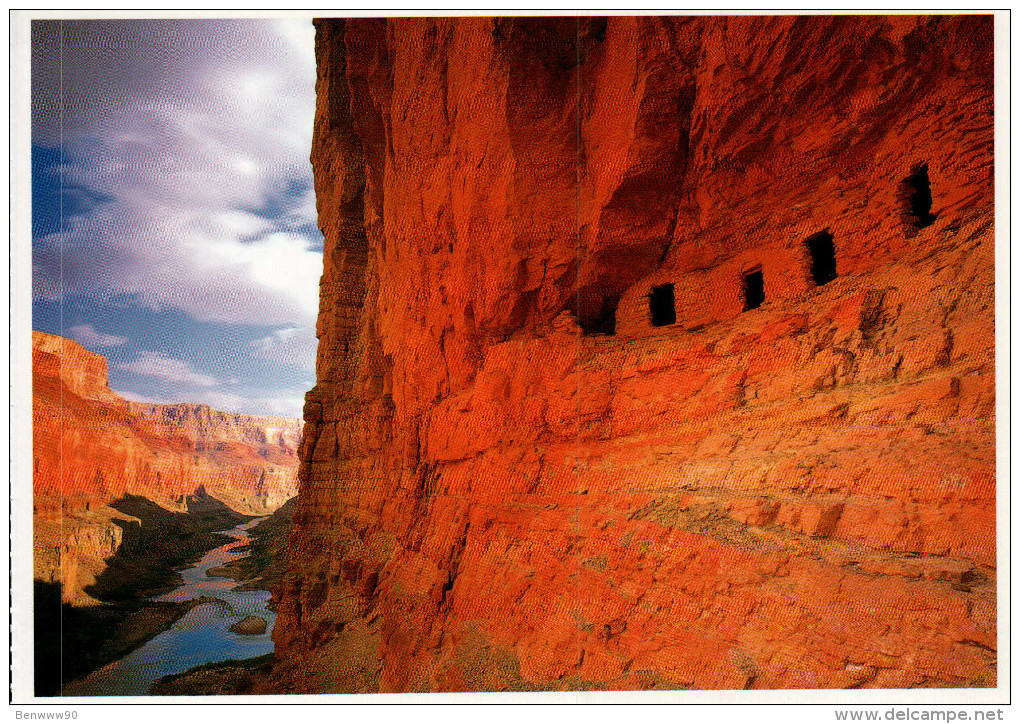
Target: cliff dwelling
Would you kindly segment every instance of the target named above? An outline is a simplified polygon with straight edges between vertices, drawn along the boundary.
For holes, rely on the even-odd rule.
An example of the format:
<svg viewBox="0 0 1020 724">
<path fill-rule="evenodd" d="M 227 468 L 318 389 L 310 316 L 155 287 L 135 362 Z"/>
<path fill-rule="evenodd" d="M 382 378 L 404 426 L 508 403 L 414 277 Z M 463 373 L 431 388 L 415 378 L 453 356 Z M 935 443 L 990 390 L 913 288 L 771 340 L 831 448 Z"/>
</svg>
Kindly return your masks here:
<svg viewBox="0 0 1020 724">
<path fill-rule="evenodd" d="M 649 295 L 649 308 L 652 325 L 658 327 L 671 325 L 676 322 L 675 295 L 673 284 L 665 284 L 654 287 Z"/>
<path fill-rule="evenodd" d="M 274 633 L 280 687 L 295 692 L 986 687 L 996 683 L 995 397 L 992 19 L 985 15 L 827 17 L 381 18 L 317 20 L 318 106 L 312 155 L 320 223 L 326 238 L 318 330 L 317 385 L 307 394 L 295 530 Z"/>
<path fill-rule="evenodd" d="M 746 272 L 742 276 L 742 294 L 744 302 L 744 310 L 747 311 L 759 308 L 765 300 L 764 283 L 763 271 L 760 268 Z"/>
<path fill-rule="evenodd" d="M 808 238 L 805 242 L 811 261 L 810 270 L 813 281 L 818 286 L 824 285 L 837 278 L 836 252 L 832 235 L 827 231 L 822 231 Z"/>
</svg>

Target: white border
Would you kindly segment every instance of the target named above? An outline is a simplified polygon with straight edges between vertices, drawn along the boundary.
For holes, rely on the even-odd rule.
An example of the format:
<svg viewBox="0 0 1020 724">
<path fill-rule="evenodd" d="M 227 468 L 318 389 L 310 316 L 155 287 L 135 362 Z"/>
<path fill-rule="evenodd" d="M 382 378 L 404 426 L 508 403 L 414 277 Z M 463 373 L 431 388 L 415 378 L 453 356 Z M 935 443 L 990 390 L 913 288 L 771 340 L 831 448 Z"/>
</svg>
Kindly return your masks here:
<svg viewBox="0 0 1020 724">
<path fill-rule="evenodd" d="M 10 388 L 10 470 L 12 478 L 8 503 L 11 507 L 11 562 L 10 571 L 12 628 L 9 633 L 13 662 L 11 673 L 13 691 L 23 697 L 23 691 L 32 692 L 33 681 L 32 590 L 33 561 L 32 538 L 32 481 L 31 318 L 31 172 L 30 139 L 31 120 L 30 93 L 31 89 L 29 19 L 19 12 L 11 17 L 10 33 L 11 61 L 10 84 L 10 234 Z"/>
</svg>

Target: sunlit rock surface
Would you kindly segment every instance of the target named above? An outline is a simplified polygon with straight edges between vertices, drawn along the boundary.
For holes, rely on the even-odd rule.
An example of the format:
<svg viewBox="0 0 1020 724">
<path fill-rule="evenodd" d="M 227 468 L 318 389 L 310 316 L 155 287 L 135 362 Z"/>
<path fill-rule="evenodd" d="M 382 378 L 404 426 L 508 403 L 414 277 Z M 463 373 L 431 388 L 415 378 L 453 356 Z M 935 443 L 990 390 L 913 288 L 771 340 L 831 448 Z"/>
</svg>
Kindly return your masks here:
<svg viewBox="0 0 1020 724">
<path fill-rule="evenodd" d="M 996 680 L 992 94 L 991 17 L 363 18 L 317 22 L 318 106 L 312 155 L 325 254 L 319 323 L 318 382 L 307 398 L 291 571 L 279 592 L 275 678 L 280 691 L 994 686 Z"/>
</svg>

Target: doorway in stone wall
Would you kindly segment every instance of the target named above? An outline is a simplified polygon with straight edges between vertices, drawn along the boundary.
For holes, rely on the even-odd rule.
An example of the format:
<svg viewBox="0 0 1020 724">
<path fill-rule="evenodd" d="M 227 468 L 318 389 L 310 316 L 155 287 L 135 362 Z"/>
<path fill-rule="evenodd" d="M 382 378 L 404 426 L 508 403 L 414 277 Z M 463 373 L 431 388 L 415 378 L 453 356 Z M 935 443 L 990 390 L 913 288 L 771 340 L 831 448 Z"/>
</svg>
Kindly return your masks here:
<svg viewBox="0 0 1020 724">
<path fill-rule="evenodd" d="M 651 324 L 658 327 L 671 325 L 676 323 L 675 298 L 675 291 L 674 284 L 669 283 L 653 287 L 649 295 L 649 308 Z"/>
<path fill-rule="evenodd" d="M 744 311 L 747 311 L 759 308 L 765 299 L 763 274 L 760 267 L 744 273 L 742 284 L 742 294 L 744 302 Z"/>
<path fill-rule="evenodd" d="M 835 246 L 833 235 L 826 230 L 811 236 L 804 242 L 811 260 L 811 275 L 814 282 L 817 286 L 821 286 L 837 278 Z"/>
<path fill-rule="evenodd" d="M 905 234 L 909 237 L 914 235 L 919 231 L 931 225 L 938 218 L 931 211 L 933 203 L 929 174 L 928 163 L 920 163 L 904 181 L 902 186 L 903 200 L 903 210 Z"/>
</svg>

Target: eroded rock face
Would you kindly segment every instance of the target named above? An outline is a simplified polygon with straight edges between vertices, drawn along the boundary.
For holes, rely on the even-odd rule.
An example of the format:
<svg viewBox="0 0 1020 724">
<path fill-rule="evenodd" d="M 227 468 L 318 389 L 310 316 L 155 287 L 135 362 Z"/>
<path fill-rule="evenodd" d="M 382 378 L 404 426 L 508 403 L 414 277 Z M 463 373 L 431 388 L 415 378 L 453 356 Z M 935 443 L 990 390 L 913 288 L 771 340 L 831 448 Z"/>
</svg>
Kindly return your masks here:
<svg viewBox="0 0 1020 724">
<path fill-rule="evenodd" d="M 280 690 L 341 692 L 499 689 L 990 686 L 996 676 L 992 118 L 992 25 L 990 17 L 813 17 L 364 19 L 317 22 L 318 103 L 313 154 L 320 221 L 326 240 L 319 324 L 318 385 L 308 394 L 290 575 L 280 591 L 276 639 Z"/>
<path fill-rule="evenodd" d="M 120 515 L 107 505 L 126 495 L 142 496 L 171 510 L 183 510 L 186 498 L 202 489 L 240 513 L 255 515 L 270 513 L 296 494 L 297 449 L 300 439 L 300 421 L 286 418 L 239 415 L 214 411 L 201 404 L 157 405 L 128 402 L 108 388 L 106 360 L 68 339 L 33 331 L 33 498 L 36 548 L 35 575 L 37 580 L 63 582 L 65 600 L 87 601 L 83 588 L 91 584 L 122 540 L 122 528 L 113 522 Z"/>
</svg>

